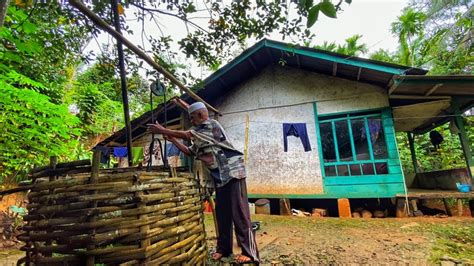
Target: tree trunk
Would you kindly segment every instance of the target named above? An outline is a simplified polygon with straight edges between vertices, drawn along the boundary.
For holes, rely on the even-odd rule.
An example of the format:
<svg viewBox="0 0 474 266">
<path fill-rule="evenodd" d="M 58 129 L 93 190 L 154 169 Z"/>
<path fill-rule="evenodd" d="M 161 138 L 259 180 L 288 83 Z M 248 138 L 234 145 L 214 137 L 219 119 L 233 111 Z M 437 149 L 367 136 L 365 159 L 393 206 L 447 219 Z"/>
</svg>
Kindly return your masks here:
<svg viewBox="0 0 474 266">
<path fill-rule="evenodd" d="M 0 0 L 0 27 L 2 27 L 4 23 L 5 15 L 6 17 L 8 7 L 10 2 L 10 0 Z"/>
</svg>

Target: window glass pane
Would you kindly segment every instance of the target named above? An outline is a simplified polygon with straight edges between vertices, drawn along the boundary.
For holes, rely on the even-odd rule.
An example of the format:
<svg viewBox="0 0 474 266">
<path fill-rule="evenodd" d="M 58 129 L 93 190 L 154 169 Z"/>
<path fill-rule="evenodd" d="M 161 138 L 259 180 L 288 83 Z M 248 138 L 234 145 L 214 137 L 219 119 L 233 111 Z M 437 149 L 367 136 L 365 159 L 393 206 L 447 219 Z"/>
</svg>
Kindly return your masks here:
<svg viewBox="0 0 474 266">
<path fill-rule="evenodd" d="M 388 170 L 387 163 L 376 163 L 375 165 L 377 174 L 388 174 Z"/>
<path fill-rule="evenodd" d="M 374 164 L 372 163 L 368 163 L 366 164 L 362 164 L 363 174 L 364 175 L 372 175 L 376 174 L 374 172 Z"/>
<path fill-rule="evenodd" d="M 335 166 L 327 166 L 323 169 L 325 169 L 325 176 L 336 176 L 336 173 Z"/>
<path fill-rule="evenodd" d="M 350 138 L 349 130 L 348 127 L 347 120 L 343 120 L 341 121 L 337 121 L 335 122 L 337 141 L 340 160 L 341 161 L 353 161 L 352 152 Z"/>
<path fill-rule="evenodd" d="M 360 164 L 351 164 L 350 167 L 351 174 L 352 176 L 356 176 L 361 175 L 361 168 Z"/>
<path fill-rule="evenodd" d="M 387 157 L 387 150 L 383 129 L 382 122 L 380 118 L 369 118 L 368 120 L 368 124 L 372 146 L 373 151 L 375 160 L 376 159 L 386 159 Z"/>
<path fill-rule="evenodd" d="M 365 126 L 364 119 L 351 119 L 352 131 L 355 148 L 356 152 L 356 156 L 357 160 L 370 160 L 370 156 L 368 146 L 366 130 Z"/>
<path fill-rule="evenodd" d="M 324 162 L 336 162 L 335 148 L 332 127 L 331 123 L 320 123 L 321 145 L 322 143 L 323 156 Z"/>
<path fill-rule="evenodd" d="M 350 175 L 349 170 L 347 165 L 338 165 L 337 168 L 338 172 L 338 176 L 348 176 Z"/>
</svg>

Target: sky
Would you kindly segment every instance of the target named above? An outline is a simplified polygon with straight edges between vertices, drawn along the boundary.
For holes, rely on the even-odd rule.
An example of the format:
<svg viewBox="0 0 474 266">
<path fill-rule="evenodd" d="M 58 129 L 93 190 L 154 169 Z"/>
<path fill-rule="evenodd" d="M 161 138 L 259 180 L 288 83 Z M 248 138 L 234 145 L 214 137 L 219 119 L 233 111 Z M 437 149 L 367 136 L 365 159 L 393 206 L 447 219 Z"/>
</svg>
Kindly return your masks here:
<svg viewBox="0 0 474 266">
<path fill-rule="evenodd" d="M 338 19 L 332 19 L 321 14 L 316 24 L 310 29 L 317 35 L 313 40 L 313 44 L 321 44 L 325 41 L 330 42 L 336 42 L 336 44 L 342 44 L 344 40 L 356 34 L 362 34 L 361 43 L 366 43 L 370 52 L 365 57 L 381 48 L 393 51 L 397 50 L 398 39 L 390 33 L 391 23 L 395 21 L 400 14 L 402 9 L 407 6 L 409 0 L 353 0 L 350 5 L 342 4 L 343 11 L 338 13 Z M 181 21 L 170 17 L 165 17 L 158 22 L 162 30 L 171 35 L 175 40 L 185 36 L 186 31 Z M 136 45 L 143 45 L 141 34 L 142 25 L 134 21 L 133 11 L 129 9 L 125 11 L 127 23 L 133 31 L 134 35 L 126 34 L 124 35 Z M 99 53 L 98 43 L 107 43 L 111 41 L 111 37 L 104 33 L 95 40 L 91 42 L 88 48 Z M 148 35 L 160 36 L 160 32 L 155 23 L 147 20 L 145 26 L 145 33 Z M 205 77 L 209 72 L 200 68 L 194 62 L 185 62 L 192 65 L 192 72 L 201 71 L 201 76 Z M 281 41 L 281 37 L 277 34 L 271 34 L 268 38 Z M 248 41 L 248 47 L 252 46 L 257 40 L 252 39 Z M 206 26 L 207 19 L 202 21 L 202 26 Z M 145 39 L 144 46 L 149 46 Z"/>
<path fill-rule="evenodd" d="M 369 53 L 377 50 L 381 48 L 395 51 L 397 47 L 398 42 L 397 38 L 390 33 L 391 23 L 395 21 L 400 14 L 402 9 L 407 6 L 408 0 L 353 0 L 350 5 L 344 5 L 344 11 L 338 14 L 338 19 L 332 19 L 321 15 L 314 27 L 313 31 L 316 35 L 315 42 L 319 44 L 325 41 L 338 43 L 343 43 L 345 39 L 357 34 L 363 35 L 361 42 L 367 44 L 369 48 Z"/>
</svg>

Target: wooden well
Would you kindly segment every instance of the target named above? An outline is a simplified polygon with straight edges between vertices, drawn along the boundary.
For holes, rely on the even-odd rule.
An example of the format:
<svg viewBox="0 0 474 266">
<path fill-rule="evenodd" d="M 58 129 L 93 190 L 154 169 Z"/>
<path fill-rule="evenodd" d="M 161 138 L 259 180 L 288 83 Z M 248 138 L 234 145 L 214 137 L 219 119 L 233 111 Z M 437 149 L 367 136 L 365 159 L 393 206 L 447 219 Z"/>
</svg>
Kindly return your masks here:
<svg viewBox="0 0 474 266">
<path fill-rule="evenodd" d="M 203 264 L 207 256 L 207 250 L 203 218 L 203 208 L 198 183 L 190 172 L 178 172 L 176 177 L 170 177 L 168 172 L 156 170 L 148 172 L 136 168 L 102 169 L 88 165 L 60 168 L 60 164 L 49 168 L 44 168 L 32 175 L 32 182 L 22 187 L 30 190 L 28 197 L 28 213 L 25 217 L 24 233 L 18 238 L 26 244 L 22 249 L 26 251 L 25 264 L 44 265 L 89 265 L 100 264 L 113 265 L 125 263 L 129 265 L 138 264 Z"/>
</svg>

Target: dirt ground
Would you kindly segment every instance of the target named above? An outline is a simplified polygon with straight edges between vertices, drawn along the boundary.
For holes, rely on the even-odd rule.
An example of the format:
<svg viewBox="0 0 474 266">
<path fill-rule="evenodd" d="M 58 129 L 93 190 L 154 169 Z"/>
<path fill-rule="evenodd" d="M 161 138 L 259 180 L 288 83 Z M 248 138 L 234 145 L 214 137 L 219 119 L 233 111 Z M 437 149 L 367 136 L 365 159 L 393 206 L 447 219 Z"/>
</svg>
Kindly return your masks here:
<svg viewBox="0 0 474 266">
<path fill-rule="evenodd" d="M 427 264 L 440 263 L 444 265 L 453 265 L 457 263 L 470 264 L 474 265 L 474 218 L 414 218 L 398 219 L 394 218 L 376 219 L 349 219 L 327 218 L 293 217 L 262 215 L 254 215 L 251 220 L 261 222 L 261 228 L 257 232 L 257 242 L 260 252 L 262 264 L 267 265 L 285 265 L 344 264 Z M 208 234 L 210 253 L 215 247 L 215 233 L 212 215 L 206 215 L 206 230 Z M 234 254 L 240 252 L 235 243 Z M 231 263 L 232 258 L 223 260 Z"/>
<path fill-rule="evenodd" d="M 394 218 L 374 219 L 355 219 L 292 217 L 272 215 L 253 215 L 252 220 L 261 222 L 261 228 L 257 231 L 257 242 L 260 252 L 262 265 L 300 265 L 331 264 L 405 264 L 424 265 L 429 264 L 454 265 L 459 264 L 474 265 L 474 218 L 412 218 L 398 219 Z M 16 265 L 16 261 L 24 255 L 17 249 L 0 249 L 0 265 Z M 211 214 L 205 214 L 205 223 L 208 239 L 209 251 L 212 252 L 216 243 L 214 225 Z M 233 262 L 233 258 L 226 258 L 220 263 L 209 261 L 209 265 L 227 265 Z M 241 252 L 235 243 L 234 254 Z"/>
</svg>

